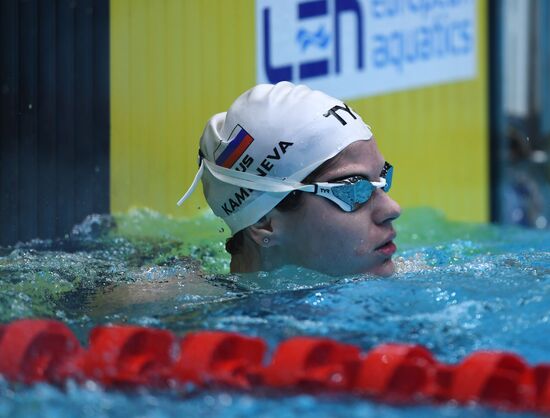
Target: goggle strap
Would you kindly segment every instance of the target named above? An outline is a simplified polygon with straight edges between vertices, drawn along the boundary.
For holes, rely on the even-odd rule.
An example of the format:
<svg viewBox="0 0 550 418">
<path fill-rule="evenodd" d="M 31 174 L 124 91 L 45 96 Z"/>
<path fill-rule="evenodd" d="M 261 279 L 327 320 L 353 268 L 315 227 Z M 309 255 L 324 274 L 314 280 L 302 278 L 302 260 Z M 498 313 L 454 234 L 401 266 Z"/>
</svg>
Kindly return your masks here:
<svg viewBox="0 0 550 418">
<path fill-rule="evenodd" d="M 202 176 L 204 169 L 204 159 L 202 159 L 197 173 L 195 176 L 193 181 L 191 185 L 187 191 L 184 195 L 177 203 L 178 206 L 181 206 L 188 197 L 193 193 L 197 186 Z"/>
<path fill-rule="evenodd" d="M 225 168 L 217 165 L 207 160 L 204 160 L 206 167 L 212 175 L 221 181 L 233 185 L 266 192 L 279 193 L 287 193 L 295 190 L 314 191 L 314 186 L 305 184 L 289 179 L 284 179 L 272 177 L 265 177 L 257 175 Z"/>
<path fill-rule="evenodd" d="M 289 179 L 284 179 L 272 177 L 265 177 L 221 167 L 203 158 L 202 158 L 198 171 L 191 185 L 185 194 L 177 203 L 179 207 L 195 190 L 203 174 L 205 166 L 214 177 L 223 182 L 237 186 L 260 191 L 275 193 L 288 193 L 296 190 L 318 194 L 318 185 L 331 188 L 340 186 L 338 184 L 330 183 L 305 184 Z M 385 188 L 387 183 L 385 178 L 380 178 L 380 182 L 370 182 L 375 188 Z"/>
<path fill-rule="evenodd" d="M 189 189 L 177 203 L 179 207 L 193 192 L 197 186 L 200 179 L 204 171 L 205 166 L 211 174 L 219 180 L 225 183 L 260 191 L 275 193 L 288 193 L 297 190 L 312 192 L 316 189 L 314 185 L 305 184 L 289 179 L 282 179 L 271 177 L 264 177 L 244 172 L 237 171 L 221 167 L 203 158 L 198 171 Z"/>
<path fill-rule="evenodd" d="M 386 187 L 387 183 L 386 178 L 382 177 L 381 177 L 379 182 L 370 182 L 374 187 L 378 188 L 382 188 L 382 189 Z"/>
</svg>

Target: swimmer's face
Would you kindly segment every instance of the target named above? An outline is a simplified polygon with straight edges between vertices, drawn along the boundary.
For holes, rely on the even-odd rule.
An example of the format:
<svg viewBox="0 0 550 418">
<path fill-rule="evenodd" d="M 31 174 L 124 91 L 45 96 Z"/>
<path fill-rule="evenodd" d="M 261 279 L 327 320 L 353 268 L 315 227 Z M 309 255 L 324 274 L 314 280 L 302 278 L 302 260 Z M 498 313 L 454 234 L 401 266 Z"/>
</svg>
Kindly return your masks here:
<svg viewBox="0 0 550 418">
<path fill-rule="evenodd" d="M 352 212 L 344 212 L 335 204 L 324 198 L 303 192 L 300 206 L 295 210 L 275 215 L 273 221 L 273 235 L 281 257 L 289 263 L 299 265 L 332 275 L 367 273 L 386 276 L 394 272 L 392 256 L 395 251 L 393 241 L 396 234 L 391 222 L 400 215 L 400 206 L 381 189 L 377 189 L 367 202 Z M 313 181 L 328 182 L 358 175 L 366 177 L 372 181 L 378 181 L 385 162 L 373 138 L 368 141 L 357 141 L 345 148 L 334 160 L 325 167 Z"/>
</svg>

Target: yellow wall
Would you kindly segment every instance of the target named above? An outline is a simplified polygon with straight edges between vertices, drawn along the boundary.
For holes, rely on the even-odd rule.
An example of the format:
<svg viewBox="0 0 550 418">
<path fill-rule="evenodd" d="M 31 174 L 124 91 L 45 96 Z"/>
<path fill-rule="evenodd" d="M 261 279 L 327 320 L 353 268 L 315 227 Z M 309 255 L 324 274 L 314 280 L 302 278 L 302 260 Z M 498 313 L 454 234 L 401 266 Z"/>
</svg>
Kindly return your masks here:
<svg viewBox="0 0 550 418">
<path fill-rule="evenodd" d="M 111 210 L 116 213 L 137 206 L 145 206 L 164 213 L 181 216 L 194 214 L 206 206 L 200 188 L 182 209 L 174 204 L 187 188 L 196 172 L 198 141 L 205 123 L 212 114 L 225 110 L 238 95 L 255 84 L 255 43 L 254 0 L 111 0 Z M 487 0 L 478 0 L 478 75 L 475 80 L 429 87 L 349 102 L 373 128 L 382 152 L 396 168 L 392 195 L 403 207 L 426 206 L 442 209 L 452 220 L 488 221 L 488 135 L 486 49 Z"/>
</svg>

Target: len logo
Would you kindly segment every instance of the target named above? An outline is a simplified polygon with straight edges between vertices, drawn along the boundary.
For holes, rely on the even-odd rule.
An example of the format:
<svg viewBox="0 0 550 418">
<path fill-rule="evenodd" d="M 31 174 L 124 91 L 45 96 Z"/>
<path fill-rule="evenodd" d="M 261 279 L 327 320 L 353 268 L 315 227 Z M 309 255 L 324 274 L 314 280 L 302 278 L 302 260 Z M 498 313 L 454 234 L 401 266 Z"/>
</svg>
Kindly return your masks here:
<svg viewBox="0 0 550 418">
<path fill-rule="evenodd" d="M 328 18 L 330 28 L 321 27 L 316 31 L 311 32 L 299 26 L 296 36 L 296 40 L 301 46 L 301 53 L 297 51 L 297 56 L 303 55 L 310 45 L 329 51 L 327 56 L 320 59 L 306 59 L 300 58 L 295 62 L 277 66 L 273 64 L 272 34 L 285 29 L 280 22 L 273 29 L 272 12 L 271 7 L 264 7 L 262 11 L 263 43 L 263 66 L 267 80 L 271 83 L 276 83 L 283 80 L 292 81 L 301 80 L 328 75 L 332 66 L 334 74 L 339 74 L 341 70 L 342 40 L 342 15 L 350 13 L 355 17 L 355 31 L 356 65 L 358 70 L 364 69 L 364 20 L 362 8 L 359 0 L 309 0 L 297 2 L 296 17 L 298 25 L 309 22 L 316 18 Z M 330 31 L 333 35 L 332 38 L 333 44 L 331 49 Z M 345 47 L 349 47 L 348 41 Z M 329 1 L 331 6 L 329 12 Z"/>
</svg>

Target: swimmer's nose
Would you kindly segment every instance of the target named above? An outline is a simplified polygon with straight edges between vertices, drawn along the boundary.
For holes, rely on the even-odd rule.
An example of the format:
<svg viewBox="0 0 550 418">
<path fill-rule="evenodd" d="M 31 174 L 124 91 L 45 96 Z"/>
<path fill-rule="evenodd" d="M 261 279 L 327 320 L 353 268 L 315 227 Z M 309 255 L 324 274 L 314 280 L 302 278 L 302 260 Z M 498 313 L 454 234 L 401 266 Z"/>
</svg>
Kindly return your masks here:
<svg viewBox="0 0 550 418">
<path fill-rule="evenodd" d="M 377 224 L 381 224 L 388 223 L 398 218 L 401 213 L 401 209 L 398 203 L 394 200 L 385 192 L 381 190 L 374 191 L 377 195 L 374 202 L 375 206 L 373 213 L 373 221 Z"/>
</svg>

